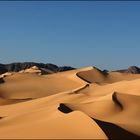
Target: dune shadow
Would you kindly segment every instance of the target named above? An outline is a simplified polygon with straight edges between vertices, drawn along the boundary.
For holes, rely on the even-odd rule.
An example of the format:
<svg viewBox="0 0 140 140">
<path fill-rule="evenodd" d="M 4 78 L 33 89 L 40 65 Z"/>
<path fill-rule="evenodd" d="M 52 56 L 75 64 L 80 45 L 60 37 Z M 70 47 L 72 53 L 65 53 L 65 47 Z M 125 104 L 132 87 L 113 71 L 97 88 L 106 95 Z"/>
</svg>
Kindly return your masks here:
<svg viewBox="0 0 140 140">
<path fill-rule="evenodd" d="M 87 84 L 86 85 L 82 87 L 75 91 L 73 92 L 77 94 L 78 94 L 89 88 L 89 86 L 91 85 Z"/>
<path fill-rule="evenodd" d="M 93 83 L 88 80 L 79 75 L 79 73 L 76 73 L 77 78 L 78 77 L 82 80 L 90 84 Z"/>
<path fill-rule="evenodd" d="M 8 99 L 0 94 L 0 99 L 2 99 L 0 102 L 0 106 L 10 105 L 15 104 L 21 103 L 24 102 L 31 101 L 32 99 L 33 98 L 20 99 Z"/>
<path fill-rule="evenodd" d="M 117 105 L 122 109 L 120 110 L 123 110 L 123 106 L 120 102 L 117 97 L 117 93 L 115 91 L 112 95 L 112 99 L 116 104 Z"/>
<path fill-rule="evenodd" d="M 2 116 L 4 117 L 0 117 L 0 121 L 1 120 L 7 116 Z"/>
<path fill-rule="evenodd" d="M 0 84 L 1 84 L 5 82 L 3 78 L 0 78 Z"/>
<path fill-rule="evenodd" d="M 139 136 L 128 131 L 112 123 L 106 122 L 92 118 L 99 126 L 104 132 L 107 136 L 109 139 L 115 140 L 120 139 L 124 139 L 129 140 L 127 139 L 132 140 L 139 140 L 140 138 L 140 136 Z"/>
<path fill-rule="evenodd" d="M 59 105 L 58 110 L 64 113 L 69 113 L 73 111 L 74 110 L 72 110 L 64 104 L 63 103 L 59 103 L 61 104 Z"/>
</svg>

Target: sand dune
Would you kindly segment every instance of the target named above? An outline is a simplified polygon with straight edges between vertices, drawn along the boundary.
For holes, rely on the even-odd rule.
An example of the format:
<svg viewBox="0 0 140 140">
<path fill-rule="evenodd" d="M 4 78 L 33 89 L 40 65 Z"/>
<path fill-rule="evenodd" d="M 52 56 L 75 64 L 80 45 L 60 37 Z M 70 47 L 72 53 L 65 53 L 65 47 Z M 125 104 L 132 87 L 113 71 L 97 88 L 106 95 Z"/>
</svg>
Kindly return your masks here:
<svg viewBox="0 0 140 140">
<path fill-rule="evenodd" d="M 0 134 L 1 138 L 18 138 L 16 137 L 25 138 L 94 138 L 103 138 L 103 139 L 107 138 L 105 134 L 104 134 L 99 126 L 86 115 L 84 113 L 77 111 L 66 115 L 57 111 L 53 110 L 49 112 L 48 113 L 47 108 L 42 108 L 44 109 L 39 109 L 33 112 L 34 111 L 29 112 L 29 113 L 7 118 L 3 118 L 1 121 L 1 125 Z M 81 127 L 82 125 L 86 125 L 86 127 Z M 28 130 L 32 129 L 32 131 Z"/>
<path fill-rule="evenodd" d="M 140 78 L 140 74 L 135 74 L 125 73 L 115 72 L 111 72 L 105 73 L 107 72 L 102 71 L 95 67 L 88 67 L 90 68 L 86 70 L 85 68 L 85 71 L 81 71 L 77 73 L 77 76 L 86 81 L 90 83 L 97 83 L 99 84 L 112 83 L 124 80 L 131 80 L 138 79 Z"/>
<path fill-rule="evenodd" d="M 2 78 L 4 82 L 0 83 L 0 138 L 12 138 L 16 139 L 21 138 L 50 138 L 69 139 L 73 138 L 94 139 L 120 139 L 118 138 L 136 139 L 140 138 L 140 90 L 140 75 L 136 74 L 113 72 L 104 72 L 94 67 L 90 67 L 47 75 L 38 75 L 37 69 L 34 66 L 33 71 L 28 69 L 23 72 L 10 74 Z"/>
</svg>

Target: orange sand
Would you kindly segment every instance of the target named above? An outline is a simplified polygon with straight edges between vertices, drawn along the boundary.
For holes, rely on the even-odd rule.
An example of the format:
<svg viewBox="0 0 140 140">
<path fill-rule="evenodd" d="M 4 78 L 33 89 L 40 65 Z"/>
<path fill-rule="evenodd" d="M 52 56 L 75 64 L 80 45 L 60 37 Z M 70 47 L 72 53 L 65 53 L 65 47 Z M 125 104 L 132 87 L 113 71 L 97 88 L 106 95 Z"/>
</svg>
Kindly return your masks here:
<svg viewBox="0 0 140 140">
<path fill-rule="evenodd" d="M 27 138 L 38 138 L 49 138 L 70 139 L 74 138 L 93 139 L 103 139 L 116 138 L 115 134 L 128 138 L 135 137 L 139 138 L 140 134 L 140 74 L 134 74 L 114 72 L 110 72 L 106 74 L 94 67 L 90 67 L 47 75 L 37 75 L 40 71 L 33 66 L 33 70 L 29 69 L 19 73 L 14 73 L 3 76 L 4 83 L 0 83 L 0 138 L 12 138 L 16 139 Z M 60 104 L 63 104 L 72 111 L 66 112 L 66 108 L 60 107 Z"/>
</svg>

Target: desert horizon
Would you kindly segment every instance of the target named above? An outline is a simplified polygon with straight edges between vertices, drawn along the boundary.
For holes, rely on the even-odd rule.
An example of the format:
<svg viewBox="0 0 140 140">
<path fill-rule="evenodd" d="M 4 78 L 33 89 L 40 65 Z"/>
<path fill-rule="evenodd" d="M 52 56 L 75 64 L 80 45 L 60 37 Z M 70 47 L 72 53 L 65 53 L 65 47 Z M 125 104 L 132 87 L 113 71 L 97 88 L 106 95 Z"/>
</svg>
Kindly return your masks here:
<svg viewBox="0 0 140 140">
<path fill-rule="evenodd" d="M 64 67 L 70 69 L 63 69 L 61 66 L 61 71 L 57 71 L 53 69 L 60 68 L 54 64 L 44 65 L 36 63 L 13 63 L 8 65 L 6 72 L 2 71 L 2 66 L 0 66 L 1 73 L 0 78 L 0 139 L 72 139 L 140 139 L 140 127 L 139 120 L 140 116 L 139 112 L 140 86 L 139 87 L 140 79 L 140 70 L 137 66 L 132 66 L 125 70 L 113 71 L 101 70 L 93 66 L 78 69 L 70 67 Z"/>
</svg>

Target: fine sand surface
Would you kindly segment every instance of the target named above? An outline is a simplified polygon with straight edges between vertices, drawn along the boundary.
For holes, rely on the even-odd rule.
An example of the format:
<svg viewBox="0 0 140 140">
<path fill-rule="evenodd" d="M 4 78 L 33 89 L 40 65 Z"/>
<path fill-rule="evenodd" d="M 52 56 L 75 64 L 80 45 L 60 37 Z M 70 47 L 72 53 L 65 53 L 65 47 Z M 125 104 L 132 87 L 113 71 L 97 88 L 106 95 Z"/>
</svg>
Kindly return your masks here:
<svg viewBox="0 0 140 140">
<path fill-rule="evenodd" d="M 80 139 L 140 139 L 140 74 L 134 74 L 114 72 L 105 73 L 94 67 L 90 67 L 47 75 L 39 75 L 40 71 L 35 67 L 32 69 L 25 70 L 18 73 L 6 74 L 1 76 L 0 91 L 0 138 L 3 139 L 43 139 Z"/>
</svg>

